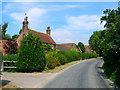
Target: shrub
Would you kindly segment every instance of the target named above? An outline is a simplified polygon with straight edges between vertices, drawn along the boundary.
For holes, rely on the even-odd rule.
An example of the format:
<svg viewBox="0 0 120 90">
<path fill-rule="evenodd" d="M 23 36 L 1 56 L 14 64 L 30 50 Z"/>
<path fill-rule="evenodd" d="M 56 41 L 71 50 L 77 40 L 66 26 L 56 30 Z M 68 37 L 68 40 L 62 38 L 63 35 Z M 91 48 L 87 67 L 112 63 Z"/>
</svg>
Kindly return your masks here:
<svg viewBox="0 0 120 90">
<path fill-rule="evenodd" d="M 67 60 L 67 62 L 75 61 L 80 59 L 80 57 L 79 52 L 73 51 L 69 51 L 61 50 L 57 53 L 64 54 L 62 55 L 66 56 Z"/>
<path fill-rule="evenodd" d="M 17 61 L 18 59 L 18 54 L 13 55 L 3 56 L 3 60 L 6 61 Z"/>
<path fill-rule="evenodd" d="M 60 62 L 56 59 L 58 59 L 56 56 L 57 53 L 55 51 L 51 51 L 47 54 L 46 55 L 46 66 L 51 69 L 54 69 L 55 67 L 60 65 Z"/>
<path fill-rule="evenodd" d="M 25 36 L 21 42 L 21 45 L 19 49 L 19 59 L 18 57 L 17 67 L 19 71 L 27 72 L 40 71 L 44 70 L 45 64 L 45 55 L 41 40 L 40 39 L 39 37 L 32 35 L 32 33 L 30 33 L 26 36 Z"/>
<path fill-rule="evenodd" d="M 51 69 L 54 69 L 59 63 L 55 57 L 46 57 L 46 66 Z"/>
<path fill-rule="evenodd" d="M 60 64 L 63 65 L 67 62 L 67 58 L 63 55 L 58 53 L 56 55 L 57 58 L 57 62 L 58 60 Z"/>
</svg>

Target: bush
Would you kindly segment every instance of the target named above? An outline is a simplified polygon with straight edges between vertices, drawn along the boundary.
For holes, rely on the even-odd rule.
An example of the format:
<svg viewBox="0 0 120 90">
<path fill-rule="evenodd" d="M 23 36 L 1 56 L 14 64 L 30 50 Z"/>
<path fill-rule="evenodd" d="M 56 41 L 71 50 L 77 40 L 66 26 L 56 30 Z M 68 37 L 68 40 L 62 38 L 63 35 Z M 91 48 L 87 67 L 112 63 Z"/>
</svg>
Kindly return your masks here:
<svg viewBox="0 0 120 90">
<path fill-rule="evenodd" d="M 81 60 L 92 58 L 97 58 L 99 55 L 95 53 L 90 53 L 86 52 L 88 53 L 82 53 L 81 58 L 83 59 Z"/>
<path fill-rule="evenodd" d="M 80 60 L 80 57 L 79 52 L 73 51 L 69 51 L 61 50 L 57 53 L 63 54 L 67 59 L 67 62 L 76 61 L 76 60 Z"/>
<path fill-rule="evenodd" d="M 47 54 L 46 55 L 46 66 L 51 69 L 56 68 L 54 67 L 59 66 L 65 64 L 67 60 L 65 56 L 54 51 L 52 51 Z"/>
<path fill-rule="evenodd" d="M 60 65 L 56 58 L 54 57 L 46 57 L 46 66 L 51 69 L 53 69 L 58 65 Z"/>
<path fill-rule="evenodd" d="M 17 61 L 18 59 L 18 54 L 13 55 L 3 56 L 3 60 L 6 61 Z"/>
<path fill-rule="evenodd" d="M 26 72 L 40 71 L 44 70 L 45 64 L 46 64 L 45 61 L 45 55 L 41 40 L 40 39 L 39 37 L 35 36 L 30 33 L 26 36 L 25 36 L 21 42 L 21 45 L 19 49 L 19 54 L 18 52 L 19 56 L 17 64 L 17 67 L 19 71 Z"/>
<path fill-rule="evenodd" d="M 62 65 L 63 65 L 67 62 L 67 58 L 63 55 L 58 53 L 54 56 L 57 57 L 57 61 Z"/>
</svg>

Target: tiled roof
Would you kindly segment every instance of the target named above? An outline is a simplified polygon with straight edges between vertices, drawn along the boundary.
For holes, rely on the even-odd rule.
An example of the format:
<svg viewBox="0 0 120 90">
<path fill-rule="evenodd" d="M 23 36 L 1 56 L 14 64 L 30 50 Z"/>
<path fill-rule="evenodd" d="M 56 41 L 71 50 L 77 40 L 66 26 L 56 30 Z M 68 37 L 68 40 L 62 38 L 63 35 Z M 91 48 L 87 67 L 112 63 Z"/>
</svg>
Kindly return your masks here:
<svg viewBox="0 0 120 90">
<path fill-rule="evenodd" d="M 56 44 L 55 41 L 51 38 L 52 37 L 47 34 L 39 32 L 32 30 L 29 29 L 30 32 L 31 30 L 33 34 L 40 37 L 40 38 L 43 43 Z"/>
<path fill-rule="evenodd" d="M 73 43 L 66 43 L 64 44 L 57 44 L 56 46 L 58 50 L 71 50 L 72 47 L 77 45 Z"/>
</svg>

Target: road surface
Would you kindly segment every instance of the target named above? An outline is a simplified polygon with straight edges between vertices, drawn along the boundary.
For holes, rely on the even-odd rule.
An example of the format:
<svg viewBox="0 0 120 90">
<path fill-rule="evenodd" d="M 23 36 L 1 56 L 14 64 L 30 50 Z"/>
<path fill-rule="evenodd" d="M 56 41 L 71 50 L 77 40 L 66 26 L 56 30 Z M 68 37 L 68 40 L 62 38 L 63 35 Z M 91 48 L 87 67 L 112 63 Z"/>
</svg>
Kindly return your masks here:
<svg viewBox="0 0 120 90">
<path fill-rule="evenodd" d="M 103 62 L 103 60 L 101 59 L 93 59 L 95 60 L 91 60 L 85 61 L 81 63 L 79 63 L 75 65 L 64 71 L 63 71 L 58 75 L 51 81 L 43 87 L 46 88 L 111 88 L 112 86 L 108 82 L 106 77 L 103 73 L 102 71 L 101 73 L 102 68 L 101 70 L 101 66 Z"/>
</svg>

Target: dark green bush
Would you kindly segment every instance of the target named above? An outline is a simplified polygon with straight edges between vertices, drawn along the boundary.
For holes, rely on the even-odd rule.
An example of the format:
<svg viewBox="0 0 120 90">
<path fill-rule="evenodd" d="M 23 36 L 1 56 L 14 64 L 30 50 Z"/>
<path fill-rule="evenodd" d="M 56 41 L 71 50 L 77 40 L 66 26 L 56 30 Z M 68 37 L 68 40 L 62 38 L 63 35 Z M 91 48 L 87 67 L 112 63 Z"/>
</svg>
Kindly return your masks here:
<svg viewBox="0 0 120 90">
<path fill-rule="evenodd" d="M 46 64 L 45 61 L 45 55 L 41 40 L 40 39 L 39 37 L 35 36 L 30 33 L 26 36 L 25 36 L 21 42 L 21 45 L 19 49 L 19 56 L 17 64 L 17 69 L 20 71 L 25 72 L 29 72 L 40 71 L 44 70 L 45 64 Z"/>
<path fill-rule="evenodd" d="M 6 61 L 17 61 L 18 59 L 18 54 L 13 55 L 3 56 L 3 60 Z"/>
</svg>

